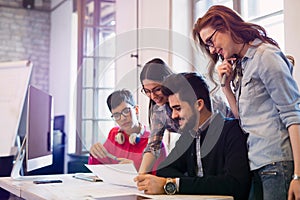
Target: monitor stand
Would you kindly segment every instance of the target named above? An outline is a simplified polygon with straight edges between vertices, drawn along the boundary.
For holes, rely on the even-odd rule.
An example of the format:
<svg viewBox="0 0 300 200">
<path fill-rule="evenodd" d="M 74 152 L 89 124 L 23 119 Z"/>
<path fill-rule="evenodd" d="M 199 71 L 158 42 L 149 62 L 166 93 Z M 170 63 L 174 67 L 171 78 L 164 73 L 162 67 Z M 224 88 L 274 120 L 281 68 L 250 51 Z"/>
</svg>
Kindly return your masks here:
<svg viewBox="0 0 300 200">
<path fill-rule="evenodd" d="M 25 176 L 21 175 L 23 171 L 23 163 L 26 153 L 27 135 L 26 135 L 23 140 L 22 145 L 20 149 L 14 164 L 11 173 L 11 178 L 15 180 L 33 180 L 37 178 L 38 177 L 32 176 Z"/>
<path fill-rule="evenodd" d="M 13 166 L 13 168 L 11 174 L 11 178 L 16 180 L 21 179 L 22 179 L 23 176 L 20 175 L 20 173 L 23 168 L 22 168 L 25 155 L 26 151 L 26 144 L 27 136 L 25 136 L 23 140 L 22 146 L 21 147 L 18 153 L 17 157 Z"/>
</svg>

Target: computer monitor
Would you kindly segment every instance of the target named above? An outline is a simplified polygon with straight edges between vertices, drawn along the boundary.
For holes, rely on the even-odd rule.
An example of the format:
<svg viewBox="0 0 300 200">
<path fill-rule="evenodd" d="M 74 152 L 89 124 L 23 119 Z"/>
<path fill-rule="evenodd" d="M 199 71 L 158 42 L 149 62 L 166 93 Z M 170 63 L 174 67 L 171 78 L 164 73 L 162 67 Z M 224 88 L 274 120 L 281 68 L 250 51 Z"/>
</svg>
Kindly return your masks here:
<svg viewBox="0 0 300 200">
<path fill-rule="evenodd" d="M 28 91 L 27 111 L 26 134 L 24 139 L 20 150 L 14 165 L 11 175 L 12 178 L 17 179 L 21 178 L 20 172 L 23 165 L 23 161 L 26 155 L 26 164 L 25 168 L 26 172 L 32 171 L 32 170 L 47 166 L 52 164 L 53 160 L 52 150 L 53 130 L 54 115 L 53 108 L 53 99 L 51 95 L 33 86 L 29 86 Z"/>
</svg>

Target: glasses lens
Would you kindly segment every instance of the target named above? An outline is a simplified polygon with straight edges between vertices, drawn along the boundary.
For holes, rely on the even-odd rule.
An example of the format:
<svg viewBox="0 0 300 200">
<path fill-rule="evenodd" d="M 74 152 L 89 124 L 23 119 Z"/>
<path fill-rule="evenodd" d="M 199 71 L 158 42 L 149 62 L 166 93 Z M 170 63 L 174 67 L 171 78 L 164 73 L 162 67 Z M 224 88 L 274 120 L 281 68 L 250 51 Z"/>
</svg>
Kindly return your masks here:
<svg viewBox="0 0 300 200">
<path fill-rule="evenodd" d="M 206 49 L 210 50 L 209 49 L 210 47 L 214 47 L 214 45 L 212 41 L 213 36 L 214 36 L 217 31 L 216 29 L 211 36 L 206 40 L 205 45 Z"/>
<path fill-rule="evenodd" d="M 152 91 L 153 94 L 157 94 L 161 92 L 161 87 L 156 87 L 158 88 L 154 88 Z"/>
<path fill-rule="evenodd" d="M 151 92 L 151 91 L 144 88 L 140 91 L 145 95 L 148 96 L 150 96 Z"/>
<path fill-rule="evenodd" d="M 113 120 L 118 121 L 116 120 L 120 120 L 121 116 L 121 114 L 119 113 L 115 113 L 113 114 L 112 114 L 111 118 L 112 116 Z"/>
<path fill-rule="evenodd" d="M 157 95 L 161 92 L 161 87 L 157 87 L 151 90 L 150 90 L 144 88 L 142 89 L 142 93 L 149 97 L 151 96 L 151 93 Z"/>
<path fill-rule="evenodd" d="M 125 108 L 120 112 L 122 113 L 116 113 L 112 114 L 111 118 L 112 117 L 115 121 L 117 121 L 121 119 L 121 115 L 126 116 L 124 117 L 129 116 L 130 112 L 130 109 L 132 108 L 128 107 L 126 108 Z"/>
<path fill-rule="evenodd" d="M 124 116 L 128 116 L 130 113 L 130 109 L 132 108 L 127 107 L 129 108 L 125 108 L 122 112 L 122 113 Z"/>
<path fill-rule="evenodd" d="M 206 46 L 211 47 L 215 46 L 214 45 L 212 41 L 211 42 L 211 38 L 210 40 L 206 42 Z"/>
</svg>

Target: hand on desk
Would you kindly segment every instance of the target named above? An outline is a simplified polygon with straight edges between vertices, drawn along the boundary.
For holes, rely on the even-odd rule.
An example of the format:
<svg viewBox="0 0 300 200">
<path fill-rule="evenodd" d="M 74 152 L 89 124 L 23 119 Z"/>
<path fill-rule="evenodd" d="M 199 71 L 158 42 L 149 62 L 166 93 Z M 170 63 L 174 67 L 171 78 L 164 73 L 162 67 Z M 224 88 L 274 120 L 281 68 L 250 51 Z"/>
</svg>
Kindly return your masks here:
<svg viewBox="0 0 300 200">
<path fill-rule="evenodd" d="M 138 190 L 142 191 L 143 189 L 145 194 L 164 194 L 164 186 L 166 182 L 166 178 L 158 177 L 150 174 L 147 174 L 143 175 L 139 175 L 134 178 L 134 181 L 137 182 L 137 186 Z"/>
</svg>

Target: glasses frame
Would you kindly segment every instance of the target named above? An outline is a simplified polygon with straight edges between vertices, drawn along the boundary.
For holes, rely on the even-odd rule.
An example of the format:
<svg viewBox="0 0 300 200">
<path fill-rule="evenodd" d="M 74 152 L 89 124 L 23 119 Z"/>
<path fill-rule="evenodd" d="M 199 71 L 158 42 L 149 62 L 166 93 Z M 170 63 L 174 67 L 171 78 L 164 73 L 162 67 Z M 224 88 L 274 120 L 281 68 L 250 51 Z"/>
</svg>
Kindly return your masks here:
<svg viewBox="0 0 300 200">
<path fill-rule="evenodd" d="M 132 108 L 135 108 L 133 107 L 127 107 L 125 108 L 120 112 L 117 112 L 112 114 L 111 117 L 114 121 L 117 121 L 121 119 L 121 115 L 122 115 L 126 118 L 127 117 L 132 113 L 130 112 Z"/>
<path fill-rule="evenodd" d="M 142 93 L 148 97 L 152 96 L 151 95 L 151 93 L 157 95 L 162 92 L 162 86 L 157 86 L 155 87 L 151 90 L 143 88 L 141 90 Z"/>
<path fill-rule="evenodd" d="M 216 29 L 211 35 L 211 36 L 206 39 L 205 43 L 205 47 L 208 51 L 210 47 L 214 47 L 215 46 L 212 40 L 215 34 L 217 33 L 218 29 Z"/>
</svg>

